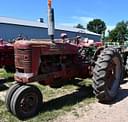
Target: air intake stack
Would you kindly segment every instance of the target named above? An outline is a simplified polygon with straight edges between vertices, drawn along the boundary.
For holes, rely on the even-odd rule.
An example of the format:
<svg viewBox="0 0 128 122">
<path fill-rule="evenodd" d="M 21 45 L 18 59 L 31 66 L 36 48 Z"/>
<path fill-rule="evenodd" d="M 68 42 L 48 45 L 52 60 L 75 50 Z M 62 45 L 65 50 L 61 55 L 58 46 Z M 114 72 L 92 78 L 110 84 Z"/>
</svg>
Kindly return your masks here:
<svg viewBox="0 0 128 122">
<path fill-rule="evenodd" d="M 54 30 L 55 26 L 54 19 L 54 9 L 52 7 L 52 0 L 48 0 L 48 34 L 52 41 L 54 42 Z"/>
</svg>

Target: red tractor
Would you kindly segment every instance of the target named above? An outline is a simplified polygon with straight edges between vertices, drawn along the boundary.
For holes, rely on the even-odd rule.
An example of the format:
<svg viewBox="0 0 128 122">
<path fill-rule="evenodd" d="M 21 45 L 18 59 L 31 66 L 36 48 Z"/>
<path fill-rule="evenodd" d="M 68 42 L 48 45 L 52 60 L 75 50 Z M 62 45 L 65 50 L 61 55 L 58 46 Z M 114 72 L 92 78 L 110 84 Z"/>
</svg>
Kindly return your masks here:
<svg viewBox="0 0 128 122">
<path fill-rule="evenodd" d="M 29 84 L 29 83 L 33 82 L 37 82 L 43 85 L 48 85 L 52 87 L 57 87 L 64 83 L 62 81 L 72 79 L 77 77 L 80 78 L 86 78 L 92 75 L 93 83 L 94 93 L 100 101 L 112 101 L 116 96 L 119 88 L 120 82 L 123 78 L 123 66 L 122 59 L 117 48 L 106 48 L 102 47 L 100 43 L 80 42 L 77 40 L 74 41 L 68 40 L 68 43 L 64 41 L 64 43 L 54 40 L 54 28 L 53 9 L 51 9 L 51 0 L 49 0 L 48 3 L 49 21 L 52 21 L 49 25 L 48 31 L 51 38 L 51 40 L 26 40 L 16 41 L 14 45 L 15 57 L 15 65 L 16 71 L 15 76 L 15 80 L 17 83 L 12 86 L 7 92 L 5 101 L 7 106 L 8 110 L 18 117 L 18 118 L 23 119 L 30 117 L 36 114 L 38 111 L 42 102 L 42 95 L 38 88 L 34 86 Z M 97 46 L 101 46 L 101 47 L 97 48 Z"/>
<path fill-rule="evenodd" d="M 15 66 L 16 70 L 15 77 L 16 84 L 11 87 L 8 91 L 6 97 L 6 105 L 9 111 L 21 119 L 30 117 L 37 113 L 42 101 L 42 95 L 38 88 L 35 87 L 35 86 L 28 84 L 32 82 L 37 82 L 43 85 L 48 85 L 52 87 L 58 87 L 58 85 L 62 84 L 64 80 L 72 79 L 76 77 L 81 78 L 86 78 L 92 75 L 91 67 L 94 67 L 93 72 L 93 78 L 94 82 L 93 87 L 96 95 L 99 100 L 104 101 L 110 101 L 116 97 L 122 75 L 122 63 L 121 58 L 117 50 L 111 48 L 107 48 L 101 51 L 102 47 L 93 52 L 95 46 L 85 47 L 84 45 L 83 47 L 73 43 L 53 43 L 52 41 L 44 40 L 24 40 L 22 41 L 16 41 L 14 46 L 15 54 Z"/>
<path fill-rule="evenodd" d="M 12 70 L 16 69 L 14 67 L 14 49 L 13 44 L 7 42 L 2 39 L 0 39 L 0 65 L 1 69 L 3 66 L 7 71 Z"/>
<path fill-rule="evenodd" d="M 95 51 L 94 48 L 96 46 L 84 47 L 86 46 L 81 47 L 77 44 L 71 43 L 53 43 L 52 41 L 44 40 L 22 40 L 20 41 L 16 41 L 14 45 L 15 55 L 15 65 L 16 71 L 15 76 L 15 80 L 17 83 L 10 88 L 7 93 L 6 98 L 6 105 L 9 111 L 10 111 L 15 115 L 20 118 L 26 118 L 34 115 L 38 111 L 40 104 L 42 101 L 42 95 L 38 88 L 35 87 L 35 86 L 28 84 L 32 82 L 37 82 L 43 85 L 48 85 L 52 87 L 57 87 L 62 84 L 64 80 L 68 80 L 72 79 L 76 77 L 81 78 L 86 78 L 92 75 L 91 70 L 93 57 L 98 57 L 93 55 Z"/>
</svg>

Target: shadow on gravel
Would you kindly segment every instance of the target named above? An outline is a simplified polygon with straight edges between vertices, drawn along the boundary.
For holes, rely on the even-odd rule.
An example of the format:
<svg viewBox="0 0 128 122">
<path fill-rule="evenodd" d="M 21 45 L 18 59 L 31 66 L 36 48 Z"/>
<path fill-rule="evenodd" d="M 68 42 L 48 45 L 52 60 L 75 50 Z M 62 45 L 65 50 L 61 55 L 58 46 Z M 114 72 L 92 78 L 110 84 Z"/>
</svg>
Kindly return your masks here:
<svg viewBox="0 0 128 122">
<path fill-rule="evenodd" d="M 0 86 L 0 91 L 4 91 L 8 89 L 9 88 L 5 85 L 3 84 L 1 85 Z"/>
<path fill-rule="evenodd" d="M 128 89 L 124 89 L 120 88 L 117 96 L 114 101 L 110 102 L 105 102 L 101 104 L 111 105 L 121 101 L 127 97 L 128 95 Z"/>
<path fill-rule="evenodd" d="M 6 83 L 13 82 L 14 80 L 14 78 L 13 77 L 10 77 L 6 78 L 1 78 L 0 81 L 0 91 L 3 91 L 8 89 L 9 88 Z"/>
<path fill-rule="evenodd" d="M 85 99 L 94 97 L 93 90 L 91 84 L 90 86 L 86 86 L 85 85 L 81 86 L 81 87 L 77 89 L 77 91 L 70 94 L 68 94 L 64 96 L 59 97 L 43 103 L 41 112 L 43 112 L 55 110 L 60 109 L 65 106 L 68 106 L 76 104 Z"/>
<path fill-rule="evenodd" d="M 117 97 L 114 102 L 118 102 L 124 99 L 128 96 L 128 89 L 120 89 Z"/>
</svg>

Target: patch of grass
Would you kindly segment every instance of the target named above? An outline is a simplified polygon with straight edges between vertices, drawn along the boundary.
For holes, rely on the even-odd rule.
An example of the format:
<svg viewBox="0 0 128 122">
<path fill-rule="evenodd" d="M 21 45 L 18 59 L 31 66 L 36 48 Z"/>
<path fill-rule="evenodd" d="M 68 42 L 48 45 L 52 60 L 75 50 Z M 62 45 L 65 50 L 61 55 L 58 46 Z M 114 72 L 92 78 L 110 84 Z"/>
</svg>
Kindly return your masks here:
<svg viewBox="0 0 128 122">
<path fill-rule="evenodd" d="M 12 83 L 13 80 L 14 82 L 14 73 L 9 72 L 5 72 L 7 71 L 3 68 L 0 68 L 0 91 L 3 91 L 9 89 L 7 88 L 9 87 L 4 84 L 9 82 Z"/>
<path fill-rule="evenodd" d="M 6 72 L 6 70 L 2 68 L 0 70 L 0 84 L 2 84 L 6 82 L 6 83 L 9 82 L 13 82 L 14 80 L 14 73 L 10 72 Z"/>
<path fill-rule="evenodd" d="M 0 106 L 2 106 L 4 102 L 0 100 Z"/>
<path fill-rule="evenodd" d="M 15 73 L 7 72 L 6 71 L 6 70 L 2 68 L 1 70 L 0 68 L 0 77 L 6 78 L 13 77 L 13 74 Z"/>
<path fill-rule="evenodd" d="M 41 91 L 43 95 L 43 100 L 44 102 L 41 108 L 41 109 L 40 113 L 36 116 L 25 121 L 26 122 L 36 122 L 34 121 L 41 122 L 51 122 L 59 116 L 63 115 L 64 114 L 73 110 L 76 116 L 79 116 L 77 112 L 74 111 L 76 108 L 80 108 L 86 106 L 91 103 L 95 102 L 95 98 L 93 94 L 92 93 L 91 80 L 87 79 L 85 80 L 81 80 L 75 79 L 72 81 L 67 83 L 62 87 L 57 89 L 51 88 L 48 86 L 44 86 L 37 84 L 35 84 Z M 4 102 L 0 101 L 0 118 L 1 118 L 0 122 L 20 122 L 20 120 L 19 120 L 9 112 L 7 110 L 5 106 Z"/>
</svg>

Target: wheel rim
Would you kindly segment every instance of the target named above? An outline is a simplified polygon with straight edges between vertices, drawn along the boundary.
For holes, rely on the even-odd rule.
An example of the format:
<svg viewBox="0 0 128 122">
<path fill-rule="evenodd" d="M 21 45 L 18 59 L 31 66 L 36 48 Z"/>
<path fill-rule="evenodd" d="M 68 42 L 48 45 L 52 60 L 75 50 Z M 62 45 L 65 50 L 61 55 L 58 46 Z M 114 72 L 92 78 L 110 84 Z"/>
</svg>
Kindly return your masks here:
<svg viewBox="0 0 128 122">
<path fill-rule="evenodd" d="M 25 113 L 23 114 L 29 113 L 27 114 L 32 113 L 34 112 L 32 111 L 35 111 L 38 105 L 38 97 L 36 93 L 35 93 L 29 92 L 31 93 L 28 93 L 21 98 L 23 99 L 21 99 L 19 104 L 21 105 L 19 105 L 21 113 Z"/>
<path fill-rule="evenodd" d="M 120 78 L 121 71 L 120 68 L 121 70 L 121 65 L 119 60 L 118 57 L 114 57 L 109 64 L 109 66 L 107 70 L 106 78 L 107 80 L 107 85 L 106 83 L 107 90 L 110 96 L 114 97 L 116 95 L 118 86 L 119 86 Z"/>
</svg>

